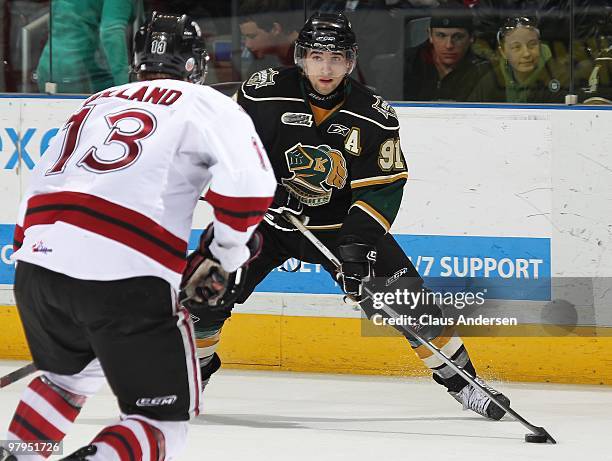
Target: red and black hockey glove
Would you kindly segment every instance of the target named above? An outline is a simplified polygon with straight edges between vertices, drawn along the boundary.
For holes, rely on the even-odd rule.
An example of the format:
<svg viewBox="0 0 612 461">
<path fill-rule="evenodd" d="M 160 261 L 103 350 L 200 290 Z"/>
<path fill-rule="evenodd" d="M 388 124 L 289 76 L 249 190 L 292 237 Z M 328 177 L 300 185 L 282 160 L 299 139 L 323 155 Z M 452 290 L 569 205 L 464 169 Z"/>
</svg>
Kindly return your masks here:
<svg viewBox="0 0 612 461">
<path fill-rule="evenodd" d="M 249 259 L 239 268 L 233 272 L 227 272 L 209 250 L 214 237 L 213 226 L 209 225 L 207 229 L 202 233 L 198 247 L 187 259 L 187 266 L 183 273 L 179 301 L 191 311 L 198 310 L 225 310 L 230 309 L 241 294 L 246 278 L 249 263 L 260 254 L 263 241 L 261 234 L 255 231 L 247 244 L 250 254 Z"/>
</svg>

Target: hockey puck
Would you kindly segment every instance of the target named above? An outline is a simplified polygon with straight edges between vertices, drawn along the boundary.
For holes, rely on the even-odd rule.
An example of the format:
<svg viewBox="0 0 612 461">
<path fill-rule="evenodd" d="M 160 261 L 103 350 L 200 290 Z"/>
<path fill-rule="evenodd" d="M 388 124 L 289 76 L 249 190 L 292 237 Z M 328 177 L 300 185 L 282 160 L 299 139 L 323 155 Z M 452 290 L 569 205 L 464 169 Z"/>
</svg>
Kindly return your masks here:
<svg viewBox="0 0 612 461">
<path fill-rule="evenodd" d="M 526 434 L 524 438 L 526 442 L 531 443 L 546 443 L 548 439 L 547 435 L 543 434 L 539 434 L 530 433 Z"/>
</svg>

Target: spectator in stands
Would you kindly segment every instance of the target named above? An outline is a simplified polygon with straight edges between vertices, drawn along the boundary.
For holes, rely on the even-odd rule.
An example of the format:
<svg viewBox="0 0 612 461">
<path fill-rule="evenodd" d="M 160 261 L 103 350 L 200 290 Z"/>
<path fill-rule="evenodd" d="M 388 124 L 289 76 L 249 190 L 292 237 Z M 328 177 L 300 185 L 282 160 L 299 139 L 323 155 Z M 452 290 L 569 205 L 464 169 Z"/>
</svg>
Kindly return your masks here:
<svg viewBox="0 0 612 461">
<path fill-rule="evenodd" d="M 540 41 L 540 33 L 535 20 L 525 17 L 507 19 L 499 30 L 497 36 L 500 58 L 494 69 L 479 82 L 470 98 L 471 101 L 522 103 L 563 103 L 568 87 L 568 78 L 569 63 L 565 63 L 552 59 L 552 54 L 548 46 Z"/>
<path fill-rule="evenodd" d="M 50 82 L 57 84 L 56 91 L 60 93 L 73 93 L 90 94 L 112 86 L 129 83 L 129 64 L 127 30 L 138 13 L 139 2 L 135 0 L 54 0 L 51 5 L 52 27 L 50 32 L 51 38 L 45 46 L 37 67 L 37 75 L 40 92 L 46 92 L 45 83 Z"/>
<path fill-rule="evenodd" d="M 490 64 L 470 51 L 473 40 L 473 27 L 471 11 L 463 5 L 450 5 L 432 10 L 428 40 L 418 47 L 406 49 L 404 65 L 404 99 L 414 101 L 466 101 L 474 89 L 475 84 L 490 71 Z"/>
<path fill-rule="evenodd" d="M 252 53 L 253 61 L 244 74 L 247 77 L 256 71 L 271 67 L 294 65 L 294 42 L 303 23 L 303 6 L 298 5 L 295 0 L 244 0 L 240 2 L 239 12 L 240 30 L 244 40 L 244 46 Z"/>
</svg>

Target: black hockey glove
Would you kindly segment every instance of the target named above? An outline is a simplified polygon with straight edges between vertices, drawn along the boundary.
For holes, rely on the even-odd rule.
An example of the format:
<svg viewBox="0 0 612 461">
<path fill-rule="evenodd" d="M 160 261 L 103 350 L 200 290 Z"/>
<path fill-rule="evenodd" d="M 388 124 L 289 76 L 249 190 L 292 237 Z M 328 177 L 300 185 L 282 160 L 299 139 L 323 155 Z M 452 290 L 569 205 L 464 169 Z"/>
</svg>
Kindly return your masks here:
<svg viewBox="0 0 612 461">
<path fill-rule="evenodd" d="M 283 217 L 283 213 L 290 213 L 298 218 L 306 225 L 309 219 L 309 218 L 303 215 L 303 204 L 282 185 L 278 185 L 276 190 L 274 199 L 272 204 L 265 214 L 264 219 L 267 223 L 279 230 L 289 232 L 298 230 L 288 221 Z"/>
<path fill-rule="evenodd" d="M 373 267 L 376 260 L 376 248 L 371 245 L 359 243 L 342 244 L 338 248 L 338 253 L 341 264 L 341 272 L 337 272 L 337 280 L 341 285 L 343 290 L 350 299 L 358 302 L 363 299 L 363 284 L 368 281 L 374 276 Z"/>
<path fill-rule="evenodd" d="M 186 268 L 183 273 L 180 289 L 179 301 L 195 316 L 211 319 L 222 320 L 229 317 L 233 304 L 241 294 L 245 281 L 249 263 L 258 256 L 261 250 L 263 239 L 259 232 L 254 232 L 247 245 L 251 255 L 248 261 L 234 272 L 227 272 L 212 254 L 210 248 L 214 235 L 213 228 L 210 224 L 207 229 L 203 232 L 197 249 L 188 256 Z"/>
</svg>

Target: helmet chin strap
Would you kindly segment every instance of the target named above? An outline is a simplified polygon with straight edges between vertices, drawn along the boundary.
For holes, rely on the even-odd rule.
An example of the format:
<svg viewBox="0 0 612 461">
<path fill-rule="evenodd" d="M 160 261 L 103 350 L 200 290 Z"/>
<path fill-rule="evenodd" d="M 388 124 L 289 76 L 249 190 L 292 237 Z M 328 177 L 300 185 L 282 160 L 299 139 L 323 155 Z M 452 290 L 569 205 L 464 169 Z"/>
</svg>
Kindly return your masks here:
<svg viewBox="0 0 612 461">
<path fill-rule="evenodd" d="M 305 92 L 308 98 L 309 102 L 318 107 L 325 109 L 331 109 L 343 101 L 345 94 L 348 80 L 346 75 L 334 91 L 327 95 L 323 95 L 316 91 L 316 90 L 311 84 L 307 76 L 302 71 L 302 80 Z"/>
</svg>

